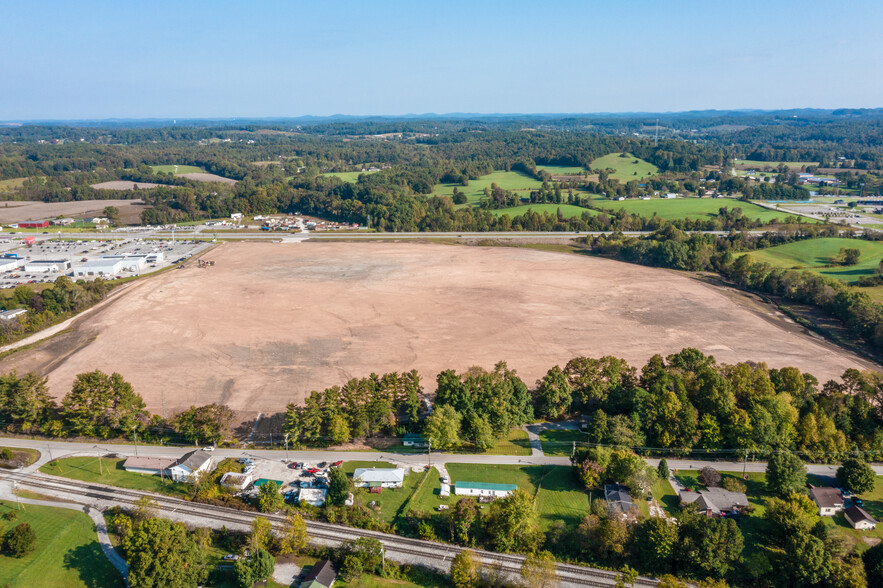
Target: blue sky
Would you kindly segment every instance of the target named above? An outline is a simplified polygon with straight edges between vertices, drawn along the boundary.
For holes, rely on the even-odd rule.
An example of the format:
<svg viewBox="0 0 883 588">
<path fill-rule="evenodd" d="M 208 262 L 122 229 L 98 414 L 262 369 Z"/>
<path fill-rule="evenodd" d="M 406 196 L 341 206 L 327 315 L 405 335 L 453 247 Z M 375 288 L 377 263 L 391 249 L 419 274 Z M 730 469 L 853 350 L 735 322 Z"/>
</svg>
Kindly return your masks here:
<svg viewBox="0 0 883 588">
<path fill-rule="evenodd" d="M 701 109 L 883 106 L 883 2 L 862 0 L 836 3 L 808 1 L 722 2 L 609 0 L 605 1 L 407 2 L 338 1 L 294 2 L 226 2 L 222 1 L 124 2 L 9 0 L 0 3 L 0 120 L 133 117 L 243 117 L 348 114 L 352 115 L 461 112 L 506 113 L 673 111 Z"/>
</svg>

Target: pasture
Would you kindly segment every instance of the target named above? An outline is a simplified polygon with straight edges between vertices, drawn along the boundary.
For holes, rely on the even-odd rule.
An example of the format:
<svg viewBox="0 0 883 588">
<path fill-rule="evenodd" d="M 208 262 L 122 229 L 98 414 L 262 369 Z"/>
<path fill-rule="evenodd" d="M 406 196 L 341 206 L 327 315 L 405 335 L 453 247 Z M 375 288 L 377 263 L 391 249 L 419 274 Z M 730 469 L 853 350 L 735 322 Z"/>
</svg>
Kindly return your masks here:
<svg viewBox="0 0 883 588">
<path fill-rule="evenodd" d="M 345 182 L 352 183 L 356 183 L 360 175 L 371 173 L 376 173 L 374 172 L 367 172 L 358 171 L 354 172 L 329 172 L 321 174 L 324 177 L 336 177 L 340 179 Z"/>
<path fill-rule="evenodd" d="M 544 165 L 537 165 L 537 168 L 548 172 L 553 175 L 582 175 L 588 171 L 583 167 L 577 166 L 566 166 Z"/>
<path fill-rule="evenodd" d="M 585 213 L 592 215 L 597 214 L 597 211 L 569 204 L 559 204 L 546 203 L 542 204 L 526 204 L 521 206 L 490 210 L 491 213 L 497 216 L 501 216 L 507 214 L 511 217 L 522 215 L 531 210 L 538 214 L 542 214 L 546 213 L 554 215 L 560 211 L 564 218 L 580 217 Z"/>
<path fill-rule="evenodd" d="M 726 207 L 730 209 L 741 208 L 743 215 L 747 218 L 767 222 L 773 219 L 784 221 L 790 213 L 770 210 L 752 203 L 729 198 L 708 199 L 704 198 L 684 198 L 668 199 L 654 198 L 649 200 L 631 199 L 622 201 L 599 199 L 592 201 L 592 205 L 601 208 L 617 211 L 623 209 L 629 213 L 647 217 L 657 216 L 664 219 L 670 220 L 691 218 L 696 219 L 715 218 L 721 208 Z"/>
<path fill-rule="evenodd" d="M 182 165 L 156 165 L 150 166 L 155 173 L 169 173 L 179 175 L 190 173 L 205 173 L 204 169 L 198 166 Z"/>
<path fill-rule="evenodd" d="M 872 276 L 883 256 L 883 242 L 843 238 L 818 238 L 790 243 L 749 253 L 753 260 L 768 263 L 776 267 L 813 270 L 811 271 L 849 283 L 857 282 L 863 276 Z M 837 256 L 841 248 L 855 248 L 862 252 L 857 264 L 852 266 L 843 266 L 832 264 L 831 258 Z"/>
<path fill-rule="evenodd" d="M 658 173 L 658 168 L 654 165 L 644 160 L 635 157 L 627 153 L 627 157 L 621 157 L 622 153 L 612 153 L 596 159 L 592 161 L 590 167 L 596 175 L 599 171 L 606 169 L 611 169 L 616 170 L 608 176 L 612 179 L 616 179 L 624 183 L 633 180 L 642 180 Z"/>
<path fill-rule="evenodd" d="M 442 196 L 440 195 L 452 196 L 454 188 L 466 195 L 468 204 L 476 206 L 484 194 L 484 188 L 491 189 L 492 184 L 496 184 L 502 189 L 519 193 L 523 197 L 528 197 L 531 191 L 536 190 L 542 187 L 542 182 L 523 173 L 511 171 L 496 171 L 475 180 L 470 180 L 468 186 L 463 186 L 459 184 L 437 184 L 432 195 Z"/>
<path fill-rule="evenodd" d="M 11 530 L 14 526 L 24 522 L 29 523 L 36 532 L 37 544 L 34 551 L 20 558 L 0 554 L 0 583 L 4 586 L 26 588 L 37 586 L 75 588 L 84 587 L 121 587 L 125 585 L 121 576 L 107 559 L 98 543 L 94 523 L 86 514 L 75 510 L 32 505 L 26 505 L 19 511 L 15 502 L 0 501 L 0 515 L 15 511 L 16 519 L 0 522 L 0 530 Z"/>
<path fill-rule="evenodd" d="M 13 192 L 22 187 L 24 183 L 28 178 L 24 177 L 20 178 L 13 178 L 4 180 L 0 180 L 0 193 L 5 192 Z"/>
</svg>

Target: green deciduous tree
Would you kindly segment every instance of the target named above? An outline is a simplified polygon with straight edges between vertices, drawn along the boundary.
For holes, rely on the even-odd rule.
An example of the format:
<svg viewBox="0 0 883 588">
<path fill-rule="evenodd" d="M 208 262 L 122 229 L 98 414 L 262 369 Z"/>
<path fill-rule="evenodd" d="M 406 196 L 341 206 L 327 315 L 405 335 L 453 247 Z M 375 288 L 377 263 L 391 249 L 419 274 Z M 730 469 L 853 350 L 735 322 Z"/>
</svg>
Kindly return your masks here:
<svg viewBox="0 0 883 588">
<path fill-rule="evenodd" d="M 36 533 L 29 523 L 23 522 L 16 526 L 10 531 L 6 535 L 4 539 L 4 547 L 5 551 L 14 557 L 19 558 L 29 553 L 35 549 L 37 541 L 37 537 Z"/>
<path fill-rule="evenodd" d="M 486 529 L 491 543 L 496 550 L 503 552 L 518 552 L 525 553 L 535 551 L 542 542 L 543 537 L 538 525 L 538 517 L 533 496 L 518 488 L 508 496 L 494 501 L 487 516 L 487 522 Z"/>
<path fill-rule="evenodd" d="M 659 573 L 671 571 L 672 565 L 672 558 L 678 539 L 678 527 L 667 520 L 659 517 L 650 517 L 640 522 L 635 528 L 633 540 L 636 553 L 644 568 Z"/>
<path fill-rule="evenodd" d="M 230 430 L 235 414 L 228 406 L 214 403 L 198 407 L 192 406 L 187 410 L 177 414 L 171 419 L 171 423 L 177 432 L 192 442 L 208 442 L 217 444 L 230 435 Z"/>
<path fill-rule="evenodd" d="M 844 460 L 836 473 L 837 482 L 844 488 L 850 490 L 857 494 L 861 494 L 871 492 L 875 488 L 876 476 L 872 468 L 865 462 L 856 458 L 849 458 Z"/>
<path fill-rule="evenodd" d="M 779 496 L 786 496 L 792 492 L 802 493 L 805 489 L 807 472 L 805 464 L 799 457 L 789 452 L 774 453 L 770 458 L 766 470 L 766 482 L 768 491 Z"/>
<path fill-rule="evenodd" d="M 298 554 L 307 547 L 308 541 L 308 536 L 306 524 L 302 516 L 299 513 L 293 512 L 286 515 L 285 523 L 284 523 L 281 534 L 278 540 L 279 552 L 284 554 L 291 553 Z"/>
<path fill-rule="evenodd" d="M 129 585 L 133 588 L 182 588 L 195 586 L 204 582 L 208 575 L 203 552 L 192 538 L 184 525 L 163 519 L 148 519 L 135 525 L 132 531 L 122 542 L 129 568 Z"/>
<path fill-rule="evenodd" d="M 556 588 L 560 583 L 557 574 L 556 564 L 553 555 L 547 551 L 542 551 L 537 553 L 529 553 L 522 564 L 520 571 L 520 575 L 523 585 L 529 588 Z"/>
<path fill-rule="evenodd" d="M 258 510 L 265 513 L 272 513 L 281 509 L 284 504 L 284 500 L 275 481 L 270 481 L 259 487 L 256 503 Z"/>
<path fill-rule="evenodd" d="M 334 506 L 340 506 L 344 505 L 350 491 L 351 486 L 351 482 L 345 472 L 340 468 L 332 468 L 329 474 L 329 480 L 327 496 L 327 502 Z"/>
<path fill-rule="evenodd" d="M 142 428 L 148 417 L 143 399 L 133 391 L 132 387 L 118 372 L 108 375 L 100 371 L 96 371 L 77 375 L 70 393 L 65 396 L 62 402 L 63 412 L 68 425 L 74 433 L 95 436 L 106 436 L 119 431 L 130 433 L 133 428 Z"/>
<path fill-rule="evenodd" d="M 696 577 L 710 576 L 714 578 L 723 578 L 740 562 L 743 546 L 743 535 L 733 519 L 710 518 L 686 511 L 681 515 L 676 556 L 683 570 Z"/>
<path fill-rule="evenodd" d="M 480 575 L 479 566 L 472 551 L 468 549 L 463 549 L 454 557 L 451 563 L 450 574 L 455 588 L 476 588 L 479 584 Z"/>
<path fill-rule="evenodd" d="M 542 379 L 537 382 L 536 405 L 538 414 L 548 419 L 556 419 L 564 415 L 569 411 L 572 400 L 572 389 L 567 377 L 558 365 L 548 371 Z"/>
<path fill-rule="evenodd" d="M 269 520 L 264 517 L 259 516 L 252 520 L 252 528 L 248 536 L 247 541 L 249 548 L 253 551 L 260 549 L 268 549 L 273 539 L 272 530 L 272 526 Z"/>
<path fill-rule="evenodd" d="M 453 406 L 449 405 L 437 406 L 431 415 L 426 420 L 424 435 L 427 439 L 431 439 L 432 446 L 440 450 L 444 450 L 455 449 L 461 445 L 460 434 L 461 416 Z"/>
<path fill-rule="evenodd" d="M 250 588 L 256 583 L 265 580 L 271 576 L 275 568 L 275 559 L 266 549 L 258 549 L 248 558 L 239 559 L 234 565 L 234 574 L 237 580 L 237 584 L 242 588 Z"/>
</svg>

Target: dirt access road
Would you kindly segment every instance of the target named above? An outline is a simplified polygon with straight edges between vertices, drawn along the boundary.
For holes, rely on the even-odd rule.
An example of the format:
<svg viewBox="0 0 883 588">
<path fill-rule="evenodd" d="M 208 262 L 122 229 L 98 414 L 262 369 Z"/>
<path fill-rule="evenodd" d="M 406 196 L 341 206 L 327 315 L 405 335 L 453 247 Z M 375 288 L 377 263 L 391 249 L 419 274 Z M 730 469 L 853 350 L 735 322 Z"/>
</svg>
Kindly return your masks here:
<svg viewBox="0 0 883 588">
<path fill-rule="evenodd" d="M 135 283 L 111 303 L 78 321 L 69 332 L 0 360 L 0 369 L 47 373 L 52 394 L 64 396 L 77 373 L 98 369 L 122 373 L 145 399 L 150 410 L 170 415 L 174 410 L 212 402 L 224 402 L 243 416 L 283 410 L 287 402 L 301 400 L 312 390 L 345 383 L 349 378 L 391 371 L 418 369 L 428 390 L 433 390 L 435 377 L 442 369 L 492 368 L 497 361 L 506 360 L 530 386 L 555 364 L 562 365 L 575 356 L 619 355 L 639 367 L 651 356 L 693 346 L 723 362 L 764 361 L 773 368 L 793 365 L 825 381 L 852 367 L 863 369 L 877 367 L 809 335 L 794 323 L 739 304 L 727 293 L 672 272 L 597 258 L 519 248 L 454 246 L 437 244 L 304 242 L 297 244 L 265 243 L 225 243 L 205 257 L 217 263 L 211 268 L 174 270 Z"/>
</svg>

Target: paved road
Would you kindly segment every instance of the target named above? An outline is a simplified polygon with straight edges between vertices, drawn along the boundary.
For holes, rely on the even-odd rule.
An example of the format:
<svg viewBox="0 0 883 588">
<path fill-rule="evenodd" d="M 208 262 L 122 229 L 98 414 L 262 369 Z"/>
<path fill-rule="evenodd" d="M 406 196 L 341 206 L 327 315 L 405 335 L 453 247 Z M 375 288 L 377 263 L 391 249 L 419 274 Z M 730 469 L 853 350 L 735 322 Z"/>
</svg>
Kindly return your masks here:
<svg viewBox="0 0 883 588">
<path fill-rule="evenodd" d="M 0 445 L 12 447 L 23 447 L 36 449 L 41 452 L 40 460 L 28 469 L 33 470 L 50 460 L 73 455 L 115 453 L 128 456 L 132 455 L 178 457 L 193 449 L 193 447 L 174 447 L 150 445 L 112 444 L 93 442 L 46 441 L 15 438 L 0 438 Z M 325 450 L 303 451 L 266 450 L 258 449 L 216 449 L 213 454 L 218 458 L 250 456 L 267 459 L 280 460 L 286 459 L 311 462 L 326 461 L 378 460 L 391 461 L 409 466 L 428 465 L 430 460 L 426 453 L 412 454 L 402 454 L 393 452 L 331 451 Z M 431 464 L 464 463 L 527 465 L 570 465 L 569 458 L 541 455 L 511 456 L 438 453 L 434 451 L 431 456 Z M 713 462 L 699 460 L 667 459 L 668 465 L 671 470 L 699 469 L 710 464 L 720 471 L 765 472 L 766 462 L 717 461 Z M 838 466 L 826 464 L 807 464 L 808 473 L 822 475 L 834 475 Z M 871 465 L 878 476 L 883 474 L 883 465 Z M 656 467 L 659 460 L 655 458 L 646 458 L 647 463 Z"/>
</svg>

